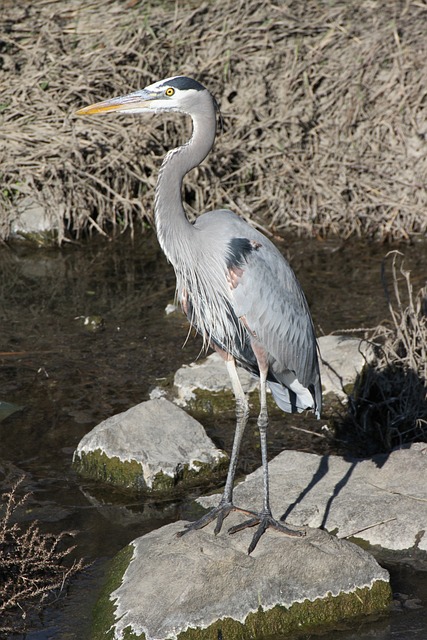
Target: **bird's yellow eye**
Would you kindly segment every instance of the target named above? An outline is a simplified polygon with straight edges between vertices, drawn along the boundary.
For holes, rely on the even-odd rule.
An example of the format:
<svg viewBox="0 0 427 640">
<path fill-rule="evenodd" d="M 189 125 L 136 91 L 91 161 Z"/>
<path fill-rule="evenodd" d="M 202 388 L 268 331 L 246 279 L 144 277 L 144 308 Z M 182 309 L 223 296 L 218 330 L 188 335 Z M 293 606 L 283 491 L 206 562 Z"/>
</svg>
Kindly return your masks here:
<svg viewBox="0 0 427 640">
<path fill-rule="evenodd" d="M 175 91 L 172 87 L 168 87 L 165 92 L 166 96 L 170 97 L 174 95 Z"/>
</svg>

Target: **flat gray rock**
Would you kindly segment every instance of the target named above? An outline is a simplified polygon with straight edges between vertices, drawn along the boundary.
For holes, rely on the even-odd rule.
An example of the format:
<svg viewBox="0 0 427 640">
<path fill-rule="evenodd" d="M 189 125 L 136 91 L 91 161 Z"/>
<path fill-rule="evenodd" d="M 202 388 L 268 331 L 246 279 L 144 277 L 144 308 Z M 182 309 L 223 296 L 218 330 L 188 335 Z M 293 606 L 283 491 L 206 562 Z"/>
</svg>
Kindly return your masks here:
<svg viewBox="0 0 427 640">
<path fill-rule="evenodd" d="M 327 336 L 321 336 L 318 341 L 321 356 L 320 367 L 323 394 L 332 393 L 342 399 L 346 399 L 347 395 L 345 391 L 346 387 L 355 383 L 357 376 L 363 369 L 366 364 L 373 361 L 374 353 L 372 346 L 366 341 L 351 337 L 338 335 L 329 335 Z"/>
<path fill-rule="evenodd" d="M 371 361 L 373 357 L 372 347 L 365 341 L 355 338 L 337 335 L 321 336 L 318 341 L 322 359 L 320 365 L 323 394 L 332 393 L 341 398 L 346 398 L 345 387 L 354 384 L 357 376 L 362 370 L 366 363 Z M 217 353 L 213 353 L 203 360 L 182 367 L 175 373 L 174 384 L 177 391 L 177 403 L 181 406 L 185 406 L 197 397 L 195 391 L 200 390 L 215 393 L 227 391 L 231 393 L 232 389 L 223 359 Z M 258 389 L 258 379 L 253 377 L 245 370 L 239 367 L 239 377 L 246 393 L 250 393 Z"/>
<path fill-rule="evenodd" d="M 416 548 L 427 552 L 427 443 L 414 443 L 411 447 L 398 450 L 366 460 L 347 460 L 337 456 L 322 456 L 294 451 L 284 451 L 269 463 L 270 477 L 270 495 L 273 514 L 278 518 L 285 514 L 287 523 L 296 526 L 324 527 L 329 531 L 337 532 L 339 538 L 355 537 L 389 550 L 402 550 Z M 234 493 L 234 502 L 238 506 L 255 510 L 260 509 L 262 498 L 262 470 L 258 469 L 237 486 Z M 206 507 L 217 504 L 220 497 L 216 496 L 200 497 L 199 502 Z"/>
<path fill-rule="evenodd" d="M 196 638 L 242 638 L 242 624 L 247 628 L 245 637 L 262 637 L 273 632 L 280 634 L 288 629 L 302 628 L 309 620 L 318 628 L 322 622 L 341 619 L 345 609 L 348 616 L 382 610 L 387 606 L 389 594 L 388 575 L 367 552 L 346 541 L 341 541 L 320 530 L 308 530 L 305 538 L 291 538 L 269 530 L 249 557 L 246 551 L 254 531 L 246 530 L 232 536 L 225 530 L 215 537 L 212 524 L 199 531 L 191 532 L 178 539 L 175 534 L 183 528 L 183 522 L 178 522 L 149 533 L 133 542 L 133 557 L 125 571 L 120 585 L 110 596 L 114 609 L 114 639 L 120 640 L 130 633 L 148 640 L 171 640 L 192 629 L 202 630 Z M 225 524 L 232 525 L 241 521 L 242 514 L 231 513 Z"/>
<path fill-rule="evenodd" d="M 116 484 L 154 491 L 163 491 L 174 487 L 178 481 L 194 480 L 197 476 L 227 464 L 228 458 L 224 452 L 216 448 L 199 423 L 174 404 L 163 398 L 142 403 L 122 413 L 112 416 L 98 425 L 82 438 L 74 454 L 73 462 L 81 472 Z"/>
<path fill-rule="evenodd" d="M 206 359 L 182 366 L 175 374 L 174 379 L 174 385 L 177 391 L 177 403 L 181 406 L 186 406 L 191 400 L 195 399 L 195 390 L 202 390 L 214 393 L 218 393 L 226 391 L 232 393 L 231 383 L 227 372 L 225 362 L 218 353 L 214 352 L 207 357 Z M 239 376 L 245 393 L 250 393 L 258 388 L 258 380 L 249 374 L 246 370 L 239 368 Z"/>
</svg>

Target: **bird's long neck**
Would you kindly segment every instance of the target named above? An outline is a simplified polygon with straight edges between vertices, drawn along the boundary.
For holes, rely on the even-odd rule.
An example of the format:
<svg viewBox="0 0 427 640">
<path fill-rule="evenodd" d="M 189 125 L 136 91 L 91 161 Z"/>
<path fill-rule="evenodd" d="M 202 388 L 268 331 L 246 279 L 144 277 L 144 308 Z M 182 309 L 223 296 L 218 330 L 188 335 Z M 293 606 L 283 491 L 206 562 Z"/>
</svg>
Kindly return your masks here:
<svg viewBox="0 0 427 640">
<path fill-rule="evenodd" d="M 156 188 L 155 203 L 155 223 L 159 242 L 167 258 L 174 266 L 178 267 L 183 254 L 191 246 L 190 239 L 194 233 L 194 229 L 187 219 L 182 202 L 182 182 L 185 175 L 192 169 L 200 164 L 212 148 L 215 136 L 216 126 L 216 117 L 213 103 L 196 116 L 192 115 L 193 125 L 193 133 L 189 142 L 182 146 L 172 150 L 166 155 L 161 167 Z"/>
</svg>

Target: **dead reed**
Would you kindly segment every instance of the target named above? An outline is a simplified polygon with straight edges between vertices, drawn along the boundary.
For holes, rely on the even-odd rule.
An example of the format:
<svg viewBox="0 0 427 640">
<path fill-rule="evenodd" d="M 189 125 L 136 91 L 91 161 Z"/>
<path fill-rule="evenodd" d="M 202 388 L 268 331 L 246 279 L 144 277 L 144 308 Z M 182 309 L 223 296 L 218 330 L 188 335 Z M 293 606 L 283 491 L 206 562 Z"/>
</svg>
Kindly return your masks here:
<svg viewBox="0 0 427 640">
<path fill-rule="evenodd" d="M 181 3 L 104 0 L 43 0 L 33 3 L 8 0 L 0 16 L 0 75 L 2 90 L 0 101 L 0 238 L 8 237 L 17 211 L 39 206 L 59 227 L 59 240 L 93 230 L 120 230 L 152 220 L 153 192 L 161 156 L 189 134 L 188 122 L 143 118 L 74 119 L 74 110 L 88 103 L 133 90 L 162 77 L 182 73 L 196 77 L 210 88 L 220 103 L 226 125 L 207 164 L 188 176 L 184 194 L 190 214 L 218 206 L 230 207 L 259 225 L 306 234 L 362 235 L 381 239 L 404 239 L 427 230 L 427 96 L 425 62 L 427 55 L 427 6 L 423 0 L 344 0 L 326 1 L 216 0 L 199 4 L 188 0 Z"/>
<path fill-rule="evenodd" d="M 391 252 L 392 257 L 391 270 L 392 292 L 386 287 L 391 318 L 390 323 L 379 325 L 370 337 L 372 343 L 376 345 L 376 361 L 367 366 L 358 380 L 349 404 L 349 413 L 340 432 L 356 443 L 362 455 L 380 452 L 389 451 L 394 447 L 417 441 L 427 441 L 427 284 L 414 294 L 409 272 L 403 268 L 403 261 L 398 252 Z"/>
<path fill-rule="evenodd" d="M 19 497 L 18 493 L 22 478 L 15 482 L 10 491 L 2 495 L 3 504 L 0 508 L 0 633 L 22 633 L 32 621 L 32 617 L 61 593 L 72 576 L 83 568 L 83 561 L 75 561 L 69 566 L 64 566 L 64 561 L 75 548 L 69 546 L 67 539 L 72 534 L 64 533 L 59 535 L 45 534 L 40 531 L 36 522 L 31 522 L 28 527 L 19 526 L 14 520 L 16 513 L 26 502 L 29 494 Z"/>
</svg>

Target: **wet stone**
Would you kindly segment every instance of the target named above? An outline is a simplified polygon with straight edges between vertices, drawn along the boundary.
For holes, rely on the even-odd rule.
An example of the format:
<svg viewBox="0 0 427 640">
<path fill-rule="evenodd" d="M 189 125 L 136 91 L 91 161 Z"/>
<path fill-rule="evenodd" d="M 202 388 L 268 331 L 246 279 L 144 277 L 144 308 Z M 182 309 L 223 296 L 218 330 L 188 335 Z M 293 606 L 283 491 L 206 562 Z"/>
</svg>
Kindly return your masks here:
<svg viewBox="0 0 427 640">
<path fill-rule="evenodd" d="M 177 539 L 176 533 L 183 529 L 184 521 L 168 525 L 135 540 L 130 546 L 133 554 L 122 554 L 121 574 L 118 586 L 98 603 L 96 618 L 100 623 L 94 637 L 99 639 L 110 628 L 117 640 L 129 637 L 162 640 L 180 639 L 257 638 L 287 634 L 297 630 L 321 629 L 323 625 L 333 625 L 343 619 L 387 610 L 390 600 L 389 576 L 367 552 L 346 541 L 341 541 L 321 530 L 308 530 L 305 538 L 291 538 L 269 529 L 249 557 L 247 550 L 253 531 L 245 530 L 234 535 L 227 534 L 227 526 L 216 537 L 213 533 L 213 524 Z M 226 525 L 235 525 L 245 517 L 233 512 L 227 519 Z M 116 576 L 116 584 L 118 567 L 114 561 Z"/>
<path fill-rule="evenodd" d="M 8 402 L 0 401 L 0 422 L 1 422 L 7 418 L 15 413 L 19 412 L 23 410 L 23 406 L 17 405 L 13 403 Z"/>
<path fill-rule="evenodd" d="M 354 538 L 391 551 L 411 550 L 427 553 L 427 444 L 415 443 L 410 446 L 368 459 L 345 459 L 339 456 L 310 454 L 296 451 L 284 451 L 269 463 L 270 496 L 273 513 L 276 517 L 284 516 L 287 524 L 294 526 L 322 527 L 342 538 Z M 257 469 L 234 489 L 234 502 L 239 507 L 256 510 L 262 505 L 262 469 Z M 214 495 L 197 499 L 207 509 L 217 504 L 220 496 Z"/>
<path fill-rule="evenodd" d="M 91 315 L 87 316 L 79 316 L 75 318 L 76 322 L 86 331 L 89 333 L 94 333 L 99 331 L 104 330 L 105 326 L 103 317 L 99 315 Z"/>
<path fill-rule="evenodd" d="M 231 384 L 223 358 L 218 353 L 214 352 L 205 359 L 191 364 L 182 366 L 176 373 L 174 379 L 174 385 L 177 392 L 177 403 L 181 406 L 185 406 L 197 403 L 197 396 L 199 391 L 206 391 L 212 394 L 219 394 L 218 403 L 224 402 L 224 393 L 229 394 L 234 403 Z M 239 376 L 245 393 L 250 393 L 258 389 L 258 380 L 249 374 L 246 370 L 239 368 Z M 214 400 L 214 396 L 212 396 L 212 403 Z"/>
<path fill-rule="evenodd" d="M 102 422 L 82 438 L 74 454 L 73 463 L 76 469 L 83 474 L 117 485 L 153 493 L 169 494 L 195 483 L 200 483 L 204 477 L 212 475 L 228 465 L 228 457 L 224 452 L 216 448 L 199 423 L 174 404 L 163 398 L 159 398 L 142 403 L 122 413 L 113 416 Z"/>
</svg>

